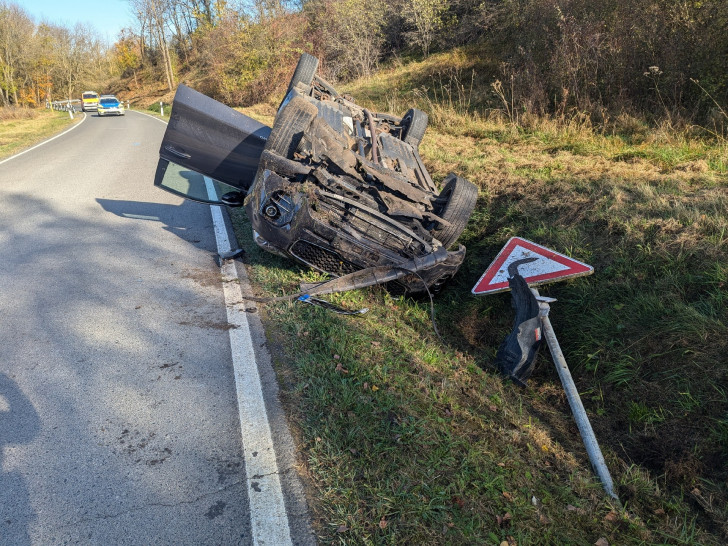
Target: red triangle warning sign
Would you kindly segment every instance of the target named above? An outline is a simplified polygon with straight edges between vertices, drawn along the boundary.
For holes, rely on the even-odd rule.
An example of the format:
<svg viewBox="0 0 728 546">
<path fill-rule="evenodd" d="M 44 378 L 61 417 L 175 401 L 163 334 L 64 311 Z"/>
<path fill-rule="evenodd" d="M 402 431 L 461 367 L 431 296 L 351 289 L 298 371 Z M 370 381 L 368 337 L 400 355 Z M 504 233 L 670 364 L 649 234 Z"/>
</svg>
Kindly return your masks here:
<svg viewBox="0 0 728 546">
<path fill-rule="evenodd" d="M 509 266 L 517 261 L 526 260 L 517 266 L 518 273 L 523 276 L 529 285 L 538 285 L 553 282 L 567 278 L 589 275 L 593 273 L 593 267 L 525 239 L 513 237 L 506 244 L 473 288 L 472 293 L 477 295 L 508 291 Z"/>
</svg>

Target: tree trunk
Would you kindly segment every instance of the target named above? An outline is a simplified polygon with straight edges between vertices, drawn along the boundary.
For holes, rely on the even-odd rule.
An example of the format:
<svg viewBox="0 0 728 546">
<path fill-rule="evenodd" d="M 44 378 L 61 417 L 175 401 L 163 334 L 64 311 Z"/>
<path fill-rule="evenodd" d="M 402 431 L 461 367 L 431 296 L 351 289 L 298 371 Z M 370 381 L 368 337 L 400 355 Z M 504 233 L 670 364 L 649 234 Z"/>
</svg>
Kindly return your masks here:
<svg viewBox="0 0 728 546">
<path fill-rule="evenodd" d="M 163 60 L 168 87 L 170 91 L 174 89 L 174 79 L 168 45 L 164 36 L 163 28 L 159 27 L 157 29 L 159 45 L 162 52 Z"/>
</svg>

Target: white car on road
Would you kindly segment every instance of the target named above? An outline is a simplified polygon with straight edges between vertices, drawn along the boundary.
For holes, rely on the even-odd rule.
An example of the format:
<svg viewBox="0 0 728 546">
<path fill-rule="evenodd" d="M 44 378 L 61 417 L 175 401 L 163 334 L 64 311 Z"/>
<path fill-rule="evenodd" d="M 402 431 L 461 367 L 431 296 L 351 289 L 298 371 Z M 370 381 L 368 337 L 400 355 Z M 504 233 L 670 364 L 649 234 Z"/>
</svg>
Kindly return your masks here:
<svg viewBox="0 0 728 546">
<path fill-rule="evenodd" d="M 125 115 L 125 110 L 123 105 L 114 95 L 102 95 L 99 101 L 97 109 L 97 116 L 112 115 Z"/>
</svg>

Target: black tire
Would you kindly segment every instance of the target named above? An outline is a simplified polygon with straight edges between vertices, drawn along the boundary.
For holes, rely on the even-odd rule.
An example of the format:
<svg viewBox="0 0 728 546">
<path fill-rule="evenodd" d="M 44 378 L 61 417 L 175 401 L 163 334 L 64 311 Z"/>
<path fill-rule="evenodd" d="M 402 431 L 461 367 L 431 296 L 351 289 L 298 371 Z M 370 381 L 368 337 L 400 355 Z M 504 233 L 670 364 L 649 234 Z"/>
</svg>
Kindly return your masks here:
<svg viewBox="0 0 728 546">
<path fill-rule="evenodd" d="M 278 108 L 279 111 L 292 89 L 295 88 L 300 82 L 306 86 L 311 86 L 318 68 L 319 62 L 318 58 L 306 53 L 302 53 L 286 92 Z"/>
<path fill-rule="evenodd" d="M 306 53 L 302 53 L 288 87 L 286 94 L 297 85 L 301 83 L 307 86 L 311 86 L 319 64 L 319 60 L 318 58 Z"/>
<path fill-rule="evenodd" d="M 275 119 L 272 130 L 266 144 L 265 149 L 276 153 L 288 159 L 293 159 L 296 150 L 305 131 L 319 112 L 316 106 L 301 97 L 295 97 L 279 112 Z"/>
<path fill-rule="evenodd" d="M 313 81 L 319 65 L 319 59 L 316 57 L 307 53 L 302 53 L 295 70 L 290 83 L 289 84 L 289 90 L 301 83 L 307 86 L 311 85 Z"/>
<path fill-rule="evenodd" d="M 402 139 L 417 150 L 424 135 L 428 125 L 428 115 L 424 112 L 418 109 L 409 109 L 401 121 L 405 127 L 403 133 Z"/>
<path fill-rule="evenodd" d="M 465 228 L 477 202 L 478 190 L 476 186 L 463 178 L 450 174 L 446 180 L 444 187 L 438 199 L 444 202 L 440 209 L 435 211 L 437 215 L 449 222 L 450 226 L 443 226 L 439 224 L 431 230 L 432 236 L 440 241 L 448 249 L 457 239 Z"/>
</svg>

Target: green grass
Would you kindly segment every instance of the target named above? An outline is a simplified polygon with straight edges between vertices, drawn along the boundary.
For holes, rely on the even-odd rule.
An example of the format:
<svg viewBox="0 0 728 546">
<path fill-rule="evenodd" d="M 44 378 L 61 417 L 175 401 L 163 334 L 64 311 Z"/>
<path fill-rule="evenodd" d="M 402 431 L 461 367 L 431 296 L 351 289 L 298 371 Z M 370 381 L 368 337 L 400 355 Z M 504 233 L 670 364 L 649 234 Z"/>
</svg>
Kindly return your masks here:
<svg viewBox="0 0 728 546">
<path fill-rule="evenodd" d="M 158 102 L 154 102 L 151 106 L 147 108 L 143 108 L 132 106 L 131 109 L 163 120 L 165 121 L 169 121 L 172 110 L 172 106 L 168 104 L 164 103 L 163 114 L 162 116 L 162 110 Z"/>
<path fill-rule="evenodd" d="M 330 297 L 343 307 L 372 310 L 361 317 L 342 317 L 299 302 L 261 305 L 282 386 L 282 395 L 299 440 L 317 533 L 324 544 L 499 544 L 510 536 L 519 544 L 593 544 L 602 536 L 612 544 L 722 544 L 726 541 L 728 442 L 728 181 L 725 169 L 726 143 L 695 139 L 632 122 L 630 131 L 609 133 L 574 120 L 530 120 L 517 125 L 484 109 L 481 97 L 468 98 L 454 87 L 471 64 L 463 52 L 393 68 L 345 89 L 371 107 L 402 113 L 410 98 L 429 111 L 431 123 L 420 150 L 434 180 L 456 171 L 480 186 L 478 205 L 462 238 L 469 252 L 459 274 L 435 300 L 435 315 L 442 341 L 433 333 L 428 302 L 393 297 L 379 287 Z M 540 291 L 559 300 L 552 305 L 551 319 L 625 507 L 611 506 L 593 475 L 546 348 L 525 391 L 503 381 L 493 369 L 494 355 L 513 322 L 508 293 L 476 298 L 469 291 L 510 236 L 528 238 L 595 266 L 594 276 L 545 286 Z M 311 273 L 293 263 L 262 252 L 252 243 L 246 218 L 236 216 L 237 229 L 256 290 L 266 294 L 292 293 Z M 447 66 L 463 67 L 445 88 L 441 74 L 447 74 Z M 440 99 L 418 92 L 429 78 Z"/>
<path fill-rule="evenodd" d="M 34 110 L 20 109 L 16 111 L 0 108 L 0 159 L 8 157 L 34 145 L 64 129 L 74 122 L 70 118 L 68 113 L 42 109 Z M 76 120 L 80 119 L 76 115 Z"/>
</svg>

